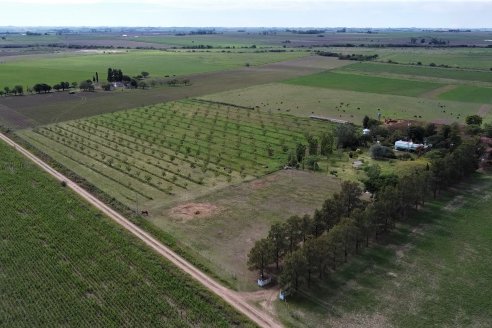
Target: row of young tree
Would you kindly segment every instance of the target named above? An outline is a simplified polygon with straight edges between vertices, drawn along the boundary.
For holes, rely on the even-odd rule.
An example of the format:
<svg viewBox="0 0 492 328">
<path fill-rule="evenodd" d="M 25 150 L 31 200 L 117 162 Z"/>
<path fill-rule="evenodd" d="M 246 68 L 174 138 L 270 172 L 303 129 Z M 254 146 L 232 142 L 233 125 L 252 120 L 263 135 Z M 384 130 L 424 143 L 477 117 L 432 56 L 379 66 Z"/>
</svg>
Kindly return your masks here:
<svg viewBox="0 0 492 328">
<path fill-rule="evenodd" d="M 312 216 L 292 216 L 286 222 L 273 224 L 267 237 L 256 242 L 248 257 L 248 265 L 251 270 L 257 270 L 263 280 L 268 272 L 278 273 L 281 288 L 296 291 L 305 281 L 309 287 L 314 277 L 321 279 L 342 264 L 347 262 L 351 256 L 360 252 L 364 247 L 368 247 L 393 229 L 398 221 L 405 220 L 412 209 L 417 210 L 425 204 L 426 199 L 432 195 L 436 197 L 441 190 L 471 174 L 478 168 L 478 161 L 480 154 L 480 148 L 477 140 L 467 140 L 441 157 L 432 159 L 427 167 L 415 171 L 407 176 L 379 180 L 379 184 L 371 186 L 372 196 L 370 201 L 361 200 L 362 190 L 356 182 L 342 182 L 341 191 L 325 201 L 321 209 L 315 211 Z"/>
<path fill-rule="evenodd" d="M 318 136 L 307 134 L 305 135 L 307 144 L 302 143 L 298 143 L 295 149 L 291 150 L 288 154 L 287 165 L 291 167 L 297 168 L 301 166 L 305 169 L 306 165 L 308 169 L 315 171 L 319 169 L 318 162 L 321 156 L 327 156 L 333 153 L 335 145 L 335 135 L 329 132 L 325 132 Z"/>
</svg>

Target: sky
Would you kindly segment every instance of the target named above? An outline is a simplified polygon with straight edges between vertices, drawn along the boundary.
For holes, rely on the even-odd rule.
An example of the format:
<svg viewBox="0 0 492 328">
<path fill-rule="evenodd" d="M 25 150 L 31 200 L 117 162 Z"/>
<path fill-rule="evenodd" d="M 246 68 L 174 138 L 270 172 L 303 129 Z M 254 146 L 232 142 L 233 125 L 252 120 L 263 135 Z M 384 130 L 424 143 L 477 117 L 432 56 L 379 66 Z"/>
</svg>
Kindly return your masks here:
<svg viewBox="0 0 492 328">
<path fill-rule="evenodd" d="M 312 27 L 380 27 L 463 28 L 492 28 L 492 0 L 476 0 L 468 1 L 446 0 L 435 1 L 413 0 L 282 0 L 40 0 L 0 0 L 0 26 L 145 26 L 168 27 Z"/>
</svg>

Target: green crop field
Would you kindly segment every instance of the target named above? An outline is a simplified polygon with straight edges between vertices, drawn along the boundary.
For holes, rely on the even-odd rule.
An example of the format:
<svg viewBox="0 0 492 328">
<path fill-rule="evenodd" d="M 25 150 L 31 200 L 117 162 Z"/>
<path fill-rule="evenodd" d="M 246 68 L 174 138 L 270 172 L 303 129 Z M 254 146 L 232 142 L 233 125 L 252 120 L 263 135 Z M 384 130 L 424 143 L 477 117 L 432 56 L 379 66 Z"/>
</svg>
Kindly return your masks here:
<svg viewBox="0 0 492 328">
<path fill-rule="evenodd" d="M 20 135 L 31 143 L 109 194 L 128 206 L 134 206 L 137 201 L 152 204 L 162 204 L 204 193 L 210 190 L 277 170 L 286 162 L 288 150 L 295 148 L 297 143 L 303 141 L 305 132 L 315 133 L 332 130 L 332 125 L 325 122 L 316 122 L 287 115 L 277 115 L 264 111 L 238 108 L 200 101 L 181 101 L 114 113 L 38 128 L 32 131 L 20 131 Z"/>
<path fill-rule="evenodd" d="M 66 81 L 70 82 L 74 81 L 79 82 L 86 79 L 91 79 L 97 71 L 101 80 L 105 80 L 107 69 L 111 67 L 123 69 L 124 74 L 132 76 L 136 75 L 143 71 L 149 72 L 151 76 L 182 75 L 224 70 L 244 66 L 247 62 L 251 65 L 259 65 L 306 56 L 306 52 L 260 53 L 236 53 L 176 51 L 107 50 L 107 51 L 98 50 L 93 53 L 89 51 L 85 53 L 81 52 L 44 55 L 34 58 L 30 57 L 25 59 L 20 55 L 14 60 L 10 60 L 0 64 L 0 87 L 17 85 L 30 86 L 36 83 L 42 82 L 50 84 Z"/>
<path fill-rule="evenodd" d="M 425 77 L 458 80 L 488 82 L 492 82 L 492 71 L 482 71 L 444 68 L 428 67 L 391 64 L 373 63 L 369 63 L 358 63 L 346 66 L 340 70 L 350 72 L 359 72 L 378 75 L 379 74 L 404 75 L 408 76 Z"/>
<path fill-rule="evenodd" d="M 44 326 L 89 327 L 101 326 L 110 327 L 134 326 L 163 327 L 189 327 L 206 326 L 210 327 L 253 326 L 224 303 L 194 282 L 115 224 L 44 173 L 5 144 L 0 142 L 0 242 L 2 246 L 0 254 L 0 327 L 37 327 Z"/>
<path fill-rule="evenodd" d="M 440 93 L 439 98 L 445 100 L 452 100 L 468 102 L 479 103 L 485 103 L 492 104 L 492 88 L 485 88 L 469 86 L 459 86 L 449 91 L 441 94 Z"/>
<path fill-rule="evenodd" d="M 322 284 L 315 286 L 286 303 L 277 303 L 279 315 L 289 327 L 310 327 L 317 326 L 332 327 L 353 326 L 402 327 L 492 327 L 492 274 L 490 268 L 492 264 L 492 221 L 491 212 L 492 180 L 489 175 L 483 175 L 460 187 L 460 193 L 429 205 L 411 221 L 401 225 L 389 239 L 387 245 L 374 247 L 334 274 Z"/>
<path fill-rule="evenodd" d="M 386 78 L 352 74 L 328 72 L 324 72 L 293 79 L 285 82 L 290 84 L 346 90 L 385 94 L 391 94 L 409 96 L 417 96 L 442 86 L 441 84 L 429 82 Z"/>
<path fill-rule="evenodd" d="M 419 98 L 392 95 L 329 89 L 280 83 L 273 83 L 213 94 L 201 98 L 209 100 L 236 104 L 242 106 L 257 106 L 261 109 L 287 113 L 303 117 L 307 117 L 312 114 L 345 120 L 355 123 L 360 124 L 365 115 L 376 118 L 379 109 L 383 118 L 392 118 L 442 122 L 450 123 L 456 121 L 464 124 L 466 116 L 478 113 L 481 105 L 477 104 L 451 101 Z"/>
<path fill-rule="evenodd" d="M 368 47 L 360 48 L 351 47 L 347 48 L 326 48 L 330 51 L 347 54 L 379 54 L 378 60 L 385 62 L 389 60 L 404 64 L 416 63 L 419 61 L 424 65 L 428 65 L 432 63 L 439 65 L 448 65 L 454 67 L 469 68 L 489 70 L 492 66 L 491 57 L 492 59 L 492 48 L 372 48 Z"/>
</svg>

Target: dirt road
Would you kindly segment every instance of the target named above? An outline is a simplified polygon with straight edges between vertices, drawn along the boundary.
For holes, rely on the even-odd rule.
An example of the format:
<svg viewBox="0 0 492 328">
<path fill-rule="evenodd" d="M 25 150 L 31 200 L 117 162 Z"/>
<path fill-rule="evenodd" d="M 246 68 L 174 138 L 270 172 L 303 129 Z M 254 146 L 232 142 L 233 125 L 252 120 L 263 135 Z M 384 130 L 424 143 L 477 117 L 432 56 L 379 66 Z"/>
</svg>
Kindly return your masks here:
<svg viewBox="0 0 492 328">
<path fill-rule="evenodd" d="M 91 194 L 69 179 L 57 171 L 3 134 L 0 132 L 0 139 L 4 141 L 26 157 L 32 161 L 59 181 L 65 181 L 68 187 L 74 191 L 110 218 L 126 229 L 150 247 L 175 265 L 218 296 L 237 310 L 261 327 L 282 327 L 269 314 L 251 305 L 236 292 L 229 289 L 223 286 L 198 269 L 140 228 L 99 200 Z"/>
</svg>

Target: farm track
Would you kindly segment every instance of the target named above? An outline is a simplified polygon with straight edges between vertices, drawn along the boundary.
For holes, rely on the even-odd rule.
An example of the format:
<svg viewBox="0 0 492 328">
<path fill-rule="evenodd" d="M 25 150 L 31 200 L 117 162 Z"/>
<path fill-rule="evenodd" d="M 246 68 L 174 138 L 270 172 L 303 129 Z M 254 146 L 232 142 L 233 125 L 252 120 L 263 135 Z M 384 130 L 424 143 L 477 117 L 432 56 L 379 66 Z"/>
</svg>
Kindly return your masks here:
<svg viewBox="0 0 492 328">
<path fill-rule="evenodd" d="M 281 327 L 281 325 L 268 314 L 261 310 L 256 308 L 250 304 L 236 292 L 226 288 L 175 253 L 143 230 L 115 211 L 84 189 L 57 171 L 3 134 L 0 132 L 0 139 L 5 142 L 40 167 L 49 174 L 59 181 L 65 181 L 67 186 L 88 202 L 131 233 L 160 255 L 164 257 L 176 266 L 219 297 L 261 327 Z"/>
</svg>

